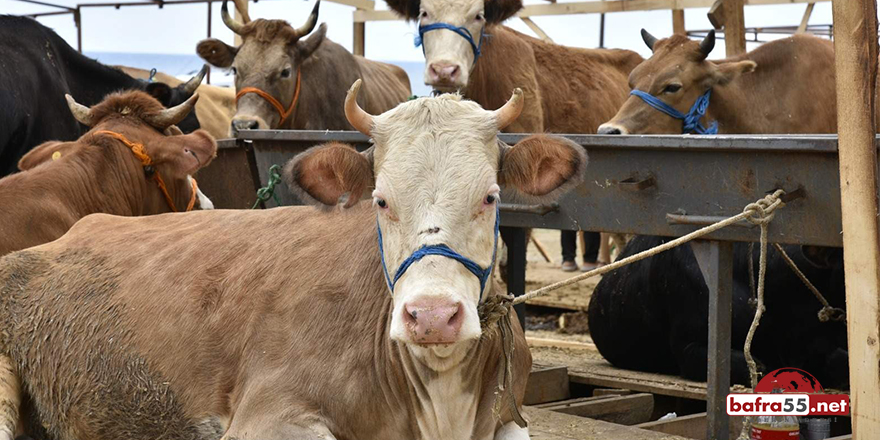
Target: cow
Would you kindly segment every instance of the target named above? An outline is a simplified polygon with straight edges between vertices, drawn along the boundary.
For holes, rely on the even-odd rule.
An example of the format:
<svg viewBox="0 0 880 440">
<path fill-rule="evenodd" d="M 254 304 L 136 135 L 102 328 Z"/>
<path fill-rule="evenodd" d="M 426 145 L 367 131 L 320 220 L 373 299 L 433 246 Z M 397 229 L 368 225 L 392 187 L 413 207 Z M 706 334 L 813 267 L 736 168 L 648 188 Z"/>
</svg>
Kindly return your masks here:
<svg viewBox="0 0 880 440">
<path fill-rule="evenodd" d="M 196 90 L 200 97 L 196 104 L 195 110 L 197 115 L 199 126 L 217 139 L 228 138 L 230 124 L 236 110 L 235 101 L 235 91 L 231 88 L 214 86 L 207 84 L 200 84 Z M 137 79 L 146 80 L 151 77 L 151 71 L 125 66 L 115 66 L 127 74 Z M 173 86 L 179 85 L 183 82 L 170 75 L 160 72 L 155 72 L 152 76 L 154 80 Z"/>
<path fill-rule="evenodd" d="M 200 200 L 197 187 L 189 175 L 209 164 L 216 153 L 216 144 L 211 136 L 200 130 L 188 135 L 165 136 L 162 132 L 174 132 L 174 125 L 189 114 L 198 98 L 197 94 L 178 106 L 165 110 L 157 100 L 142 92 L 113 93 L 91 109 L 75 102 L 68 94 L 69 106 L 77 121 L 92 128 L 76 142 L 49 141 L 29 151 L 19 162 L 21 172 L 0 179 L 0 239 L 0 255 L 51 241 L 61 236 L 78 220 L 92 213 L 105 213 L 126 216 L 148 215 L 193 209 Z"/>
<path fill-rule="evenodd" d="M 541 135 L 526 138 L 511 148 L 497 140 L 497 131 L 512 122 L 522 109 L 522 91 L 516 91 L 506 106 L 490 112 L 456 95 L 411 100 L 379 116 L 369 114 L 357 104 L 358 81 L 348 94 L 344 107 L 349 123 L 372 138 L 374 146 L 361 154 L 345 144 L 329 143 L 304 151 L 285 166 L 283 176 L 302 198 L 317 205 L 252 211 L 234 210 L 205 211 L 140 219 L 99 215 L 86 216 L 59 240 L 0 258 L 0 351 L 20 380 L 29 435 L 39 438 L 142 439 L 326 439 L 525 440 L 530 436 L 518 417 L 532 360 L 522 330 L 493 278 L 502 185 L 505 198 L 549 202 L 580 182 L 587 163 L 586 151 L 568 139 Z M 3 393 L 0 416 L 16 405 Z M 269 234 L 273 240 L 253 240 Z"/>
<path fill-rule="evenodd" d="M 796 35 L 764 44 L 748 53 L 712 62 L 706 58 L 715 46 L 715 33 L 711 30 L 702 41 L 694 41 L 681 34 L 659 40 L 646 31 L 641 30 L 644 41 L 654 54 L 631 72 L 629 79 L 632 94 L 614 117 L 600 127 L 599 134 L 671 134 L 694 133 L 757 134 L 836 133 L 837 121 L 834 56 L 833 45 L 830 41 L 807 35 Z"/>
<path fill-rule="evenodd" d="M 243 129 L 351 130 L 339 103 L 343 101 L 345 87 L 359 78 L 363 79 L 364 93 L 361 104 L 370 112 L 381 113 L 408 99 L 411 95 L 409 79 L 404 70 L 396 66 L 369 60 L 352 54 L 326 37 L 327 26 L 323 22 L 312 35 L 317 22 L 320 0 L 318 0 L 305 24 L 296 29 L 285 21 L 258 19 L 252 22 L 242 23 L 232 18 L 227 9 L 228 0 L 224 0 L 221 9 L 222 18 L 227 27 L 242 38 L 241 46 L 234 48 L 217 39 L 205 39 L 197 45 L 197 53 L 212 66 L 231 69 L 235 76 L 237 107 L 230 129 L 232 135 Z"/>
<path fill-rule="evenodd" d="M 116 69 L 104 65 L 77 52 L 53 31 L 30 18 L 0 15 L 0 53 L 4 54 L 0 66 L 0 102 L 4 103 L 0 116 L 0 177 L 13 173 L 20 158 L 33 147 L 49 140 L 73 141 L 88 130 L 72 118 L 64 99 L 64 94 L 69 94 L 82 104 L 92 106 L 102 101 L 108 93 L 123 90 L 143 90 L 157 97 L 165 107 L 175 107 L 190 98 L 207 71 L 207 66 L 189 81 L 174 88 L 162 83 L 145 84 Z M 190 113 L 178 126 L 189 134 L 199 128 L 195 113 Z"/>
<path fill-rule="evenodd" d="M 591 336 L 602 356 L 617 367 L 645 371 L 680 375 L 688 379 L 705 381 L 707 374 L 708 342 L 708 289 L 690 246 L 682 246 L 621 268 L 605 275 L 593 292 L 588 311 Z M 820 322 L 817 313 L 823 306 L 788 266 L 773 246 L 768 248 L 765 293 L 766 310 L 753 340 L 752 353 L 765 373 L 783 367 L 799 368 L 814 374 L 825 387 L 846 387 L 848 373 L 846 323 L 841 321 Z M 743 352 L 744 342 L 755 312 L 751 299 L 752 286 L 757 285 L 758 245 L 750 256 L 748 243 L 734 243 L 731 378 L 735 383 L 749 384 L 749 375 Z M 834 307 L 845 308 L 842 248 L 787 245 L 782 248 Z M 621 258 L 652 248 L 669 240 L 662 237 L 636 236 L 625 248 Z M 748 267 L 750 263 L 754 266 L 752 282 Z"/>
</svg>

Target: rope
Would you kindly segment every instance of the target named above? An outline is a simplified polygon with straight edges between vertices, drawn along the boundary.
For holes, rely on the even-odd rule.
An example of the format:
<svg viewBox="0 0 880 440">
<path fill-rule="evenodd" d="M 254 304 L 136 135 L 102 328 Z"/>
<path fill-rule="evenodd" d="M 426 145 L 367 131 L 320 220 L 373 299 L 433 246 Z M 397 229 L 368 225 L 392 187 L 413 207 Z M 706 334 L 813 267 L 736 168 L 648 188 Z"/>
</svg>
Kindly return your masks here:
<svg viewBox="0 0 880 440">
<path fill-rule="evenodd" d="M 495 402 L 493 406 L 493 412 L 496 418 L 500 420 L 502 411 L 502 396 L 506 390 L 508 409 L 514 421 L 520 428 L 528 428 L 528 422 L 519 411 L 514 393 L 512 391 L 512 360 L 515 348 L 512 326 L 509 312 L 513 298 L 509 295 L 493 295 L 479 305 L 478 309 L 483 337 L 487 336 L 493 329 L 497 329 L 500 333 L 502 351 L 504 355 L 502 359 L 503 366 L 499 369 L 495 393 Z M 494 327 L 494 323 L 498 323 L 498 327 Z"/>
<path fill-rule="evenodd" d="M 251 209 L 257 209 L 261 203 L 265 203 L 271 198 L 273 198 L 277 205 L 281 207 L 281 203 L 274 191 L 275 187 L 281 180 L 280 172 L 281 170 L 281 165 L 274 164 L 269 169 L 269 178 L 266 186 L 258 189 L 256 193 L 257 199 Z"/>
<path fill-rule="evenodd" d="M 779 244 L 774 244 L 774 246 L 781 255 L 790 268 L 814 295 L 819 300 L 823 307 L 818 313 L 818 318 L 820 322 L 837 321 L 846 321 L 845 311 L 839 308 L 832 307 L 825 297 L 821 293 L 807 278 L 800 270 L 794 262 Z"/>
<path fill-rule="evenodd" d="M 242 89 L 236 94 L 235 99 L 236 104 L 245 94 L 252 93 L 256 94 L 268 102 L 279 114 L 280 118 L 278 126 L 281 127 L 294 111 L 299 98 L 301 85 L 301 77 L 302 69 L 298 68 L 296 77 L 295 92 L 289 108 L 285 110 L 282 104 L 274 97 L 268 93 L 256 87 L 246 87 Z"/>
</svg>

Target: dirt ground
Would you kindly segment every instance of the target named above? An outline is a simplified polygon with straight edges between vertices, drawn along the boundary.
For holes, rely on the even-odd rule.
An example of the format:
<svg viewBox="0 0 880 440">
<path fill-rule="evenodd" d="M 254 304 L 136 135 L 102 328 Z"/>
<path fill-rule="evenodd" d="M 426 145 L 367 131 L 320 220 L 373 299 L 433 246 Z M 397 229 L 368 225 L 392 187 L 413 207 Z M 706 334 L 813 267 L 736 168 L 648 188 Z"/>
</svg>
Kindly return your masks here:
<svg viewBox="0 0 880 440">
<path fill-rule="evenodd" d="M 553 261 L 549 263 L 545 260 L 534 243 L 529 242 L 527 258 L 526 287 L 527 291 L 539 288 L 552 283 L 564 280 L 580 273 L 581 272 L 563 272 L 560 267 L 562 261 L 560 239 L 560 232 L 556 230 L 534 229 L 532 235 L 544 245 Z M 547 295 L 529 302 L 531 304 L 575 311 L 586 310 L 588 306 L 590 295 L 602 277 L 595 277 L 551 292 Z M 577 260 L 578 264 L 582 263 L 579 248 Z"/>
</svg>

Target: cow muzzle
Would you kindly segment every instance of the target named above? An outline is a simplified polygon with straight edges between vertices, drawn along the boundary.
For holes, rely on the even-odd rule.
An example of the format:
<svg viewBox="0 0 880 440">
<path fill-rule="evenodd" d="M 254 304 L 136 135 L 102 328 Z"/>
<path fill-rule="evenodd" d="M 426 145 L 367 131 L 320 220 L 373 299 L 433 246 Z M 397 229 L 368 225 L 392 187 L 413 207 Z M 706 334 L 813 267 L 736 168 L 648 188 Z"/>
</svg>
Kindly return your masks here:
<svg viewBox="0 0 880 440">
<path fill-rule="evenodd" d="M 457 342 L 464 320 L 464 309 L 462 303 L 440 298 L 429 298 L 406 303 L 403 307 L 403 320 L 410 340 L 420 345 L 445 344 L 453 344 Z"/>
<path fill-rule="evenodd" d="M 232 119 L 230 129 L 230 133 L 233 137 L 240 131 L 245 130 L 268 129 L 268 125 L 262 118 L 250 116 L 237 116 Z"/>
<path fill-rule="evenodd" d="M 597 132 L 598 134 L 607 135 L 621 135 L 630 134 L 626 128 L 613 123 L 605 123 L 600 125 Z"/>
</svg>

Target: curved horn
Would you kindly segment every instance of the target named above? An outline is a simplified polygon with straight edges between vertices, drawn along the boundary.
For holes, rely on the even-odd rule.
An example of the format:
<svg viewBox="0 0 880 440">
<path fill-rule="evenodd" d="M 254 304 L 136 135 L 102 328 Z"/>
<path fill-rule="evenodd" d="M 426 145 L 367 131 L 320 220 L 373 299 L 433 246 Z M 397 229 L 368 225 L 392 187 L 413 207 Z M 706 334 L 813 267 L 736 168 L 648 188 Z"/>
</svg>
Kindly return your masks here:
<svg viewBox="0 0 880 440">
<path fill-rule="evenodd" d="M 516 88 L 506 104 L 493 112 L 496 116 L 497 120 L 497 129 L 502 130 L 517 119 L 524 107 L 523 93 L 520 88 Z"/>
<path fill-rule="evenodd" d="M 150 125 L 160 131 L 163 131 L 172 125 L 176 125 L 186 117 L 193 109 L 199 97 L 199 93 L 194 93 L 191 97 L 184 102 L 174 107 L 163 110 L 155 114 L 144 116 L 143 120 Z"/>
<path fill-rule="evenodd" d="M 233 0 L 236 9 L 237 15 L 241 19 L 241 23 L 246 24 L 251 22 L 247 9 L 248 0 Z"/>
<path fill-rule="evenodd" d="M 224 0 L 221 7 L 221 16 L 224 23 L 228 28 L 236 34 L 241 35 L 241 30 L 244 25 L 238 22 L 233 18 L 229 14 L 227 6 L 228 0 Z"/>
<path fill-rule="evenodd" d="M 373 124 L 373 116 L 363 110 L 357 102 L 357 98 L 362 82 L 360 78 L 353 83 L 347 94 L 344 106 L 345 115 L 349 123 L 358 131 L 370 137 Z"/>
<path fill-rule="evenodd" d="M 81 123 L 90 127 L 94 125 L 92 116 L 90 108 L 81 104 L 77 103 L 69 94 L 65 94 L 66 99 L 70 110 L 76 120 Z"/>
<path fill-rule="evenodd" d="M 193 94 L 199 86 L 206 75 L 208 71 L 209 67 L 207 64 L 204 64 L 201 70 L 194 76 L 183 85 L 183 90 L 188 94 Z"/>
<path fill-rule="evenodd" d="M 652 35 L 647 31 L 643 28 L 642 30 L 641 28 L 641 35 L 643 40 L 648 47 L 653 51 L 653 48 L 656 42 L 657 42 L 657 38 Z"/>
<path fill-rule="evenodd" d="M 709 55 L 714 48 L 716 39 L 715 38 L 715 30 L 713 29 L 707 34 L 705 38 L 701 41 L 700 46 L 700 50 L 702 54 L 704 59 Z"/>
<path fill-rule="evenodd" d="M 295 30 L 297 37 L 303 37 L 309 34 L 315 27 L 317 23 L 318 17 L 318 13 L 320 4 L 320 0 L 317 0 L 305 24 Z"/>
</svg>

